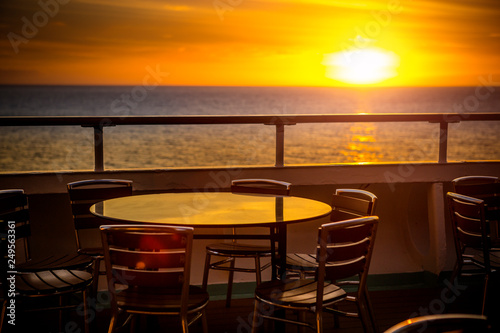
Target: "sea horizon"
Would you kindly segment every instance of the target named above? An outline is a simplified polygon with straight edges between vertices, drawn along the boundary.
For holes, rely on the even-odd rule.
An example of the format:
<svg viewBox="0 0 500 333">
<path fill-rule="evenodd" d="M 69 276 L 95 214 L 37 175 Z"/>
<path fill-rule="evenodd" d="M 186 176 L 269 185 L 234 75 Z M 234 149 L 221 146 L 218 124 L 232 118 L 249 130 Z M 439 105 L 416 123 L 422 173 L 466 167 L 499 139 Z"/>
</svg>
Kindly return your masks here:
<svg viewBox="0 0 500 333">
<path fill-rule="evenodd" d="M 500 89 L 483 87 L 478 95 L 478 87 L 400 87 L 396 88 L 374 87 L 369 89 L 325 87 L 164 86 L 146 87 L 125 85 L 121 86 L 51 86 L 47 85 L 11 86 L 2 85 L 0 89 L 0 116 L 101 116 L 210 115 L 311 114 L 496 112 L 500 111 Z M 274 165 L 275 134 L 273 126 L 251 125 L 193 125 L 155 126 L 120 126 L 104 129 L 105 165 L 107 169 L 160 168 L 248 165 Z M 319 124 L 301 124 L 285 127 L 285 165 L 418 161 L 437 161 L 436 124 L 422 123 L 323 123 Z M 56 127 L 3 127 L 0 139 L 2 149 L 0 167 L 0 172 L 50 170 L 93 170 L 93 133 L 89 128 L 60 126 Z M 463 122 L 450 125 L 448 157 L 450 161 L 500 159 L 500 125 L 496 122 Z"/>
</svg>

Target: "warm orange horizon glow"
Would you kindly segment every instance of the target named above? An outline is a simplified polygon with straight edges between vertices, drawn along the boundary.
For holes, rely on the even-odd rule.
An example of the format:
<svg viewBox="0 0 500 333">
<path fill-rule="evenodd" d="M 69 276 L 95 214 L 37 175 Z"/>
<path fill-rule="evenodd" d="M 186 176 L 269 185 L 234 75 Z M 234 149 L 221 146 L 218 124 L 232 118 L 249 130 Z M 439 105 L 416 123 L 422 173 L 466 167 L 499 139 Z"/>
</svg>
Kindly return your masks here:
<svg viewBox="0 0 500 333">
<path fill-rule="evenodd" d="M 121 2 L 109 0 L 46 0 L 36 1 L 20 0 L 0 2 L 1 25 L 0 84 L 46 84 L 125 85 L 149 84 L 172 85 L 287 86 L 473 86 L 478 84 L 478 78 L 492 76 L 495 84 L 500 84 L 500 3 L 496 0 L 474 1 L 432 0 L 420 1 L 390 0 L 339 1 L 317 0 L 263 0 L 245 1 L 210 0 L 176 1 L 132 0 Z M 333 54 L 355 55 L 356 61 L 346 64 L 334 58 Z"/>
</svg>

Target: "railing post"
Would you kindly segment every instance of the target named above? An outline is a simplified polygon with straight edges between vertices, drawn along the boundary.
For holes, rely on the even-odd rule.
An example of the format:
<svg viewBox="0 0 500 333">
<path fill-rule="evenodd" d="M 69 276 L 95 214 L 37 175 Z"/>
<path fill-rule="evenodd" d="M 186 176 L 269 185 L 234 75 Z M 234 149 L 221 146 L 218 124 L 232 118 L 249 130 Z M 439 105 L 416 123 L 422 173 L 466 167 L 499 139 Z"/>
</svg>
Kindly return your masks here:
<svg viewBox="0 0 500 333">
<path fill-rule="evenodd" d="M 283 167 L 284 165 L 284 125 L 283 123 L 281 124 L 276 124 L 276 159 L 275 166 L 278 167 Z"/>
<path fill-rule="evenodd" d="M 99 171 L 104 171 L 103 142 L 103 127 L 101 123 L 100 125 L 98 125 L 94 126 L 94 146 L 95 164 L 94 171 L 98 172 Z"/>
<path fill-rule="evenodd" d="M 444 122 L 440 122 L 439 141 L 439 156 L 438 163 L 447 163 L 447 155 L 448 127 L 448 123 L 443 121 Z"/>
</svg>

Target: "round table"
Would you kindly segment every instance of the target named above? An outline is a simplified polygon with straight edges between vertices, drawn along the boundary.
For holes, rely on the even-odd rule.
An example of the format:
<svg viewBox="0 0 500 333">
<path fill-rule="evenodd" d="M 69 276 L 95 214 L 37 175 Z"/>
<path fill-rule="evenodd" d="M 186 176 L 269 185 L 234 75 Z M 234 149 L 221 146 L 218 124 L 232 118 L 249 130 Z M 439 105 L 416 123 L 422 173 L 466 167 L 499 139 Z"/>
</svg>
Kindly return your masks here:
<svg viewBox="0 0 500 333">
<path fill-rule="evenodd" d="M 196 228 L 217 228 L 268 227 L 271 231 L 277 228 L 279 260 L 286 261 L 286 226 L 290 223 L 296 223 L 309 221 L 328 216 L 331 211 L 331 206 L 320 201 L 299 197 L 246 194 L 226 192 L 184 192 L 182 193 L 168 193 L 137 195 L 106 200 L 95 204 L 90 209 L 91 213 L 102 218 L 121 223 L 142 223 L 190 226 Z M 232 238 L 255 239 L 272 238 L 274 233 L 270 231 L 270 235 L 247 235 L 195 234 L 195 238 L 225 239 Z M 284 263 L 280 262 L 280 277 L 284 274 Z M 273 264 L 273 277 L 276 268 Z M 272 258 L 275 263 L 276 258 Z"/>
</svg>

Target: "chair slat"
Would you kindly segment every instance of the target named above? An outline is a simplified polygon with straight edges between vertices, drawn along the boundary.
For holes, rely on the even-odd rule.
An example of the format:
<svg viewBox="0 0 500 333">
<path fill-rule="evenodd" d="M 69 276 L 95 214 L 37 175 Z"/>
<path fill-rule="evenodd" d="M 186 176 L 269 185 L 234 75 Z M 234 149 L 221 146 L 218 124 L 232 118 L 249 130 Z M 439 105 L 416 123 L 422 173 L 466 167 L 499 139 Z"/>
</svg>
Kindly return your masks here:
<svg viewBox="0 0 500 333">
<path fill-rule="evenodd" d="M 488 183 L 484 183 L 464 184 L 454 184 L 454 192 L 465 195 L 482 199 L 483 197 L 487 197 L 491 196 L 500 195 L 500 183 L 496 182 L 492 182 Z"/>
<path fill-rule="evenodd" d="M 82 201 L 91 200 L 95 200 L 100 201 L 114 198 L 118 197 L 131 195 L 132 188 L 131 185 L 120 186 L 109 184 L 111 185 L 106 185 L 97 185 L 94 187 L 88 188 L 84 188 L 74 187 L 69 190 L 71 200 L 75 202 Z"/>
<path fill-rule="evenodd" d="M 3 192 L 1 196 L 0 205 L 0 215 L 8 214 L 10 212 L 21 209 L 24 209 L 27 204 L 27 197 L 22 190 L 7 190 Z"/>
<path fill-rule="evenodd" d="M 184 267 L 186 260 L 186 256 L 185 252 L 176 253 L 160 252 L 130 251 L 110 249 L 110 253 L 111 259 L 114 264 L 128 267 L 132 267 L 140 269 L 176 268 Z"/>
<path fill-rule="evenodd" d="M 269 179 L 238 179 L 232 181 L 231 186 L 231 192 L 236 193 L 249 193 L 264 194 L 277 195 L 288 196 L 290 193 L 291 183 Z"/>
<path fill-rule="evenodd" d="M 362 199 L 350 196 L 340 195 L 338 194 L 334 194 L 332 200 L 332 206 L 334 209 L 338 207 L 340 209 L 344 211 L 349 211 L 354 213 L 358 213 L 365 216 L 369 214 L 366 213 L 371 209 L 372 202 Z"/>
<path fill-rule="evenodd" d="M 358 213 L 345 211 L 340 209 L 336 209 L 334 208 L 331 213 L 330 216 L 330 221 L 334 222 L 337 221 L 341 221 L 359 217 L 366 216 L 366 214 L 362 214 Z"/>
<path fill-rule="evenodd" d="M 109 242 L 110 246 L 117 247 L 139 249 L 147 251 L 158 249 L 172 249 L 185 248 L 188 241 L 185 235 L 174 233 L 154 233 L 141 232 L 140 237 L 137 236 L 137 233 L 132 231 L 128 232 L 110 232 Z"/>
<path fill-rule="evenodd" d="M 141 270 L 125 269 L 113 266 L 113 278 L 115 279 L 115 283 L 120 284 L 142 287 L 161 287 L 168 286 L 174 288 L 182 287 L 184 280 L 184 271 L 176 272 L 153 271 Z"/>
<path fill-rule="evenodd" d="M 352 243 L 329 245 L 327 247 L 326 257 L 325 259 L 327 263 L 336 262 L 341 262 L 353 260 L 365 256 L 370 240 L 368 237 L 356 243 Z M 318 255 L 319 253 L 319 247 L 318 249 Z"/>
<path fill-rule="evenodd" d="M 55 255 L 42 258 L 43 259 L 30 260 L 27 262 L 20 265 L 16 265 L 16 270 L 21 272 L 43 270 L 60 270 L 64 269 L 69 270 L 84 269 L 91 265 L 92 261 L 88 256 L 80 254 L 76 252 L 71 252 L 73 253 L 68 253 L 58 256 Z"/>
<path fill-rule="evenodd" d="M 456 225 L 460 229 L 470 233 L 478 235 L 478 236 L 481 235 L 482 226 L 481 225 L 481 221 L 476 219 L 469 218 L 458 214 L 459 213 L 455 213 L 455 217 Z"/>
<path fill-rule="evenodd" d="M 480 234 L 475 234 L 468 232 L 465 231 L 461 229 L 457 229 L 457 236 L 459 240 L 462 244 L 466 244 L 467 247 L 480 248 L 482 247 L 483 243 L 482 235 Z"/>
<path fill-rule="evenodd" d="M 481 219 L 477 217 L 480 217 L 481 211 L 481 206 L 473 202 L 469 202 L 457 200 L 453 200 L 451 203 L 452 207 L 457 215 L 458 216 L 471 217 L 475 217 L 477 222 Z"/>
<path fill-rule="evenodd" d="M 31 236 L 31 229 L 30 224 L 26 221 L 19 223 L 15 223 L 15 238 L 16 240 L 24 238 Z M 7 228 L 7 223 L 1 223 L 0 221 L 0 230 L 6 230 Z M 10 221 L 18 221 L 14 219 L 15 220 L 7 219 L 9 220 L 5 220 L 5 222 Z"/>
<path fill-rule="evenodd" d="M 360 258 L 359 260 L 352 262 L 340 265 L 330 266 L 325 266 L 325 280 L 335 281 L 346 278 L 350 278 L 359 274 L 363 272 L 366 262 L 365 258 Z"/>
<path fill-rule="evenodd" d="M 350 243 L 357 242 L 366 238 L 369 237 L 372 229 L 371 226 L 359 225 L 354 227 L 337 230 L 328 234 L 328 243 Z M 332 223 L 338 222 L 342 222 L 340 221 L 335 221 Z"/>
<path fill-rule="evenodd" d="M 21 293 L 30 295 L 62 293 L 71 290 L 84 288 L 90 284 L 92 280 L 91 278 L 91 274 L 87 272 L 78 270 L 50 270 L 41 272 L 17 274 L 16 279 L 16 289 Z"/>
</svg>

